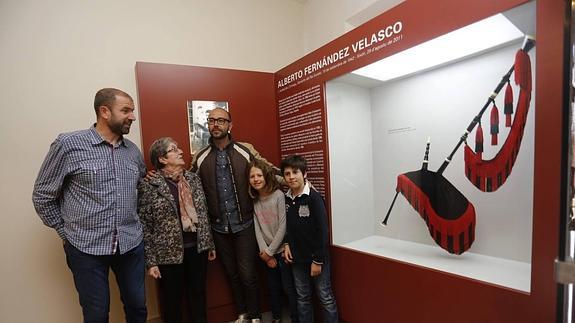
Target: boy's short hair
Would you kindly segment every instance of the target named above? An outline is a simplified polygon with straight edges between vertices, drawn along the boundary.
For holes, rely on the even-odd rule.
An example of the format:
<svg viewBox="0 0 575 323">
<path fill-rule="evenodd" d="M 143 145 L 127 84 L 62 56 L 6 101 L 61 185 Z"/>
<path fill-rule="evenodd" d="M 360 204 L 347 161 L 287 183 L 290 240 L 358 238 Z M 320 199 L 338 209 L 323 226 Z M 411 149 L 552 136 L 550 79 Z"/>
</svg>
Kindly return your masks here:
<svg viewBox="0 0 575 323">
<path fill-rule="evenodd" d="M 307 162 L 305 158 L 299 155 L 290 155 L 281 161 L 281 165 L 280 166 L 282 175 L 283 175 L 285 168 L 289 167 L 293 169 L 297 169 L 301 171 L 301 172 L 305 174 L 307 170 Z"/>
</svg>

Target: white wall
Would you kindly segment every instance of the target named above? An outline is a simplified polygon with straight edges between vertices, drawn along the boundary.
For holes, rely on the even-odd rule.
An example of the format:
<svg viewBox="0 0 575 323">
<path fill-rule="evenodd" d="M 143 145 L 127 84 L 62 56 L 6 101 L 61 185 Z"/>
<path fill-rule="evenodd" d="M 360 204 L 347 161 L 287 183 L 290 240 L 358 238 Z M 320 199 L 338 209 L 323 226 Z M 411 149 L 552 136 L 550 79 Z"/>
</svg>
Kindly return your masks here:
<svg viewBox="0 0 575 323">
<path fill-rule="evenodd" d="M 372 224 L 375 220 L 373 189 L 373 165 L 371 113 L 370 90 L 345 83 L 334 81 L 326 83 L 327 114 L 329 142 L 330 175 L 332 218 L 332 234 L 334 244 L 342 245 L 374 234 L 375 230 Z"/>
<path fill-rule="evenodd" d="M 58 237 L 37 218 L 31 203 L 31 190 L 38 170 L 52 140 L 61 132 L 89 127 L 95 120 L 92 105 L 94 93 L 102 87 L 117 87 L 131 93 L 137 101 L 134 68 L 136 61 L 143 61 L 219 67 L 273 72 L 303 56 L 302 35 L 302 4 L 293 1 L 269 0 L 226 1 L 222 0 L 202 1 L 112 1 L 58 0 L 54 1 L 2 0 L 0 6 L 0 96 L 2 100 L 2 116 L 0 120 L 0 147 L 4 157 L 0 171 L 1 184 L 0 201 L 4 222 L 0 230 L 2 261 L 0 268 L 0 322 L 20 323 L 41 322 L 79 322 L 81 316 L 76 294 Z M 124 320 L 114 283 L 111 323 Z M 140 144 L 139 122 L 135 122 L 128 137 Z M 149 294 L 150 317 L 158 316 L 157 306 L 153 296 Z M 152 294 L 155 286 L 149 285 L 148 291 Z"/>
<path fill-rule="evenodd" d="M 379 225 L 386 213 L 395 193 L 396 178 L 399 174 L 420 169 L 427 137 L 431 136 L 431 144 L 429 169 L 435 171 L 452 150 L 471 121 L 481 108 L 501 78 L 511 68 L 519 43 L 505 48 L 435 70 L 385 84 L 371 90 L 371 134 L 373 138 L 373 150 L 374 216 L 357 217 L 358 221 L 371 222 L 376 234 L 398 239 L 434 245 L 424 221 L 403 197 L 398 197 L 387 227 L 383 228 Z M 531 259 L 534 134 L 534 117 L 535 111 L 533 98 L 519 155 L 512 172 L 506 183 L 496 192 L 488 193 L 480 192 L 464 176 L 463 148 L 462 146 L 443 175 L 474 204 L 477 216 L 476 238 L 470 252 L 527 262 Z M 500 112 L 500 146 L 491 147 L 488 124 L 490 108 L 486 111 L 483 127 L 485 140 L 484 160 L 492 158 L 499 149 L 507 135 L 508 129 L 503 126 L 503 91 L 497 100 Z M 330 144 L 345 131 L 356 133 L 368 132 L 366 126 L 351 130 L 347 127 L 332 125 L 330 121 L 329 130 Z M 328 98 L 349 95 L 350 90 L 328 86 Z M 347 159 L 350 164 L 359 160 L 362 167 L 369 171 L 370 167 L 362 166 L 366 153 L 354 154 L 349 153 Z M 348 201 L 362 201 L 365 191 L 349 191 Z M 339 160 L 337 165 L 330 156 L 332 175 L 349 170 L 337 166 L 346 162 Z M 333 202 L 334 223 L 339 224 L 337 202 Z M 471 132 L 469 144 L 474 148 L 475 132 Z M 328 106 L 328 120 L 333 120 L 333 110 Z M 535 67 L 535 49 L 529 54 Z M 362 98 L 359 114 L 366 109 Z M 515 87 L 515 100 L 519 90 Z M 408 130 L 395 132 L 398 128 Z M 331 90 L 340 91 L 334 94 Z"/>
<path fill-rule="evenodd" d="M 332 0 L 309 0 L 304 2 L 304 10 L 303 14 L 304 46 L 305 53 L 308 53 L 343 35 L 348 31 L 356 27 L 405 0 L 340 0 L 336 1 Z"/>
</svg>

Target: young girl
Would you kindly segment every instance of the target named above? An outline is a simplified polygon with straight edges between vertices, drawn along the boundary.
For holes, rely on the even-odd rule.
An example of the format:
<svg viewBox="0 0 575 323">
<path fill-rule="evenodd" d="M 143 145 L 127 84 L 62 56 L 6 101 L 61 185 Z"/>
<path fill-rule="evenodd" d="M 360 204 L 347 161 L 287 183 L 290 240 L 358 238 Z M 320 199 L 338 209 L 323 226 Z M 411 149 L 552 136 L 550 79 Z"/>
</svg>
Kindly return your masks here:
<svg viewBox="0 0 575 323">
<path fill-rule="evenodd" d="M 298 322 L 296 294 L 291 271 L 291 266 L 285 263 L 281 256 L 283 249 L 283 244 L 286 228 L 285 201 L 284 193 L 280 190 L 272 168 L 264 162 L 256 159 L 249 166 L 249 172 L 250 194 L 254 200 L 255 223 L 254 227 L 259 248 L 259 257 L 266 263 L 271 297 L 273 322 L 281 322 L 281 307 L 282 286 L 289 299 L 291 322 Z"/>
</svg>

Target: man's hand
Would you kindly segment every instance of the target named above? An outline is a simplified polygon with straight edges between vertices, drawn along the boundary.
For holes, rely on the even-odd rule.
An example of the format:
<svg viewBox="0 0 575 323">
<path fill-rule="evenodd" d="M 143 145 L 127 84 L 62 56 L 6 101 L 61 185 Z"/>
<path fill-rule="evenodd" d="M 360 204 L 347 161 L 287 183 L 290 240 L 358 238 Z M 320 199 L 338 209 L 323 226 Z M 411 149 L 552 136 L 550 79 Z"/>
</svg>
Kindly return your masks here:
<svg viewBox="0 0 575 323">
<path fill-rule="evenodd" d="M 323 265 L 317 264 L 312 262 L 311 266 L 311 270 L 310 275 L 313 277 L 315 277 L 321 274 L 322 266 Z"/>
<path fill-rule="evenodd" d="M 149 170 L 144 178 L 144 179 L 146 182 L 151 180 L 159 176 L 160 176 L 157 171 L 153 170 Z"/>
<path fill-rule="evenodd" d="M 307 185 L 308 184 L 310 188 L 316 190 L 312 183 L 307 179 L 306 180 Z"/>
<path fill-rule="evenodd" d="M 208 260 L 211 261 L 215 260 L 216 258 L 216 250 L 209 250 L 208 255 Z"/>
<path fill-rule="evenodd" d="M 284 258 L 287 264 L 288 263 L 293 263 L 293 259 L 289 245 L 286 244 L 284 247 Z"/>
<path fill-rule="evenodd" d="M 156 279 L 161 278 L 161 274 L 158 266 L 153 266 L 148 269 L 148 275 Z"/>
</svg>

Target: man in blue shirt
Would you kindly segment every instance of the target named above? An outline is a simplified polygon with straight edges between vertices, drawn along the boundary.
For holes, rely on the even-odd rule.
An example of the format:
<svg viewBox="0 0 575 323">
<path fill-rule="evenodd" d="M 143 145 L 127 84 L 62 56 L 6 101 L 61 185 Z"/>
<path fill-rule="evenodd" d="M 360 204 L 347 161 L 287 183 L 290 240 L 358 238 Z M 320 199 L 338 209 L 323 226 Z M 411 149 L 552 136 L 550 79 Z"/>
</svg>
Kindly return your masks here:
<svg viewBox="0 0 575 323">
<path fill-rule="evenodd" d="M 124 305 L 127 322 L 146 322 L 147 313 L 145 303 L 144 280 L 145 275 L 142 228 L 137 213 L 137 183 L 145 173 L 145 167 L 141 153 L 134 143 L 122 136 L 129 133 L 131 123 L 135 120 L 133 99 L 126 93 L 118 89 L 106 88 L 96 92 L 94 103 L 97 121 L 90 129 L 60 134 L 52 144 L 38 175 L 32 197 L 35 209 L 45 225 L 54 229 L 63 241 L 68 266 L 73 274 L 85 322 L 108 322 L 109 304 L 109 286 L 108 277 L 110 268 L 114 271 Z"/>
</svg>

